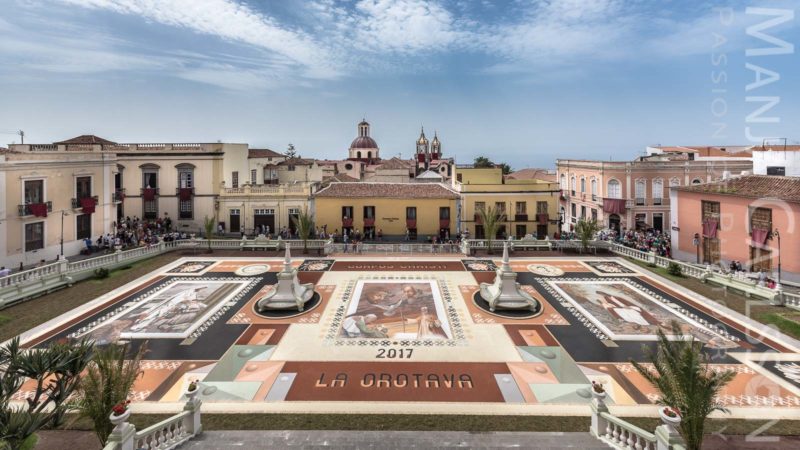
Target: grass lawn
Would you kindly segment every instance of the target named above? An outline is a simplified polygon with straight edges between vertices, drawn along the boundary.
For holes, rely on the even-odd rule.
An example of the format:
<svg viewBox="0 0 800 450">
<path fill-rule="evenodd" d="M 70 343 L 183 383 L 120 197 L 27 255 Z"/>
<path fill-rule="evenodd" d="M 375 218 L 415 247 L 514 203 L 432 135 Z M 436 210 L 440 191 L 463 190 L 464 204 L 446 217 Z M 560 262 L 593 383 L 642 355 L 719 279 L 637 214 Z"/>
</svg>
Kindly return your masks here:
<svg viewBox="0 0 800 450">
<path fill-rule="evenodd" d="M 775 327 L 781 332 L 796 339 L 800 339 L 800 312 L 789 308 L 769 305 L 763 300 L 748 299 L 743 295 L 725 290 L 712 284 L 708 284 L 691 277 L 670 275 L 665 268 L 653 267 L 642 261 L 626 258 L 626 260 L 671 281 L 710 299 L 763 324 Z"/>
<path fill-rule="evenodd" d="M 20 303 L 0 311 L 0 343 L 56 317 L 128 283 L 162 266 L 183 256 L 175 251 L 137 262 L 125 267 L 112 271 L 106 279 L 90 279 L 79 282 L 74 285 L 28 301 Z"/>
</svg>

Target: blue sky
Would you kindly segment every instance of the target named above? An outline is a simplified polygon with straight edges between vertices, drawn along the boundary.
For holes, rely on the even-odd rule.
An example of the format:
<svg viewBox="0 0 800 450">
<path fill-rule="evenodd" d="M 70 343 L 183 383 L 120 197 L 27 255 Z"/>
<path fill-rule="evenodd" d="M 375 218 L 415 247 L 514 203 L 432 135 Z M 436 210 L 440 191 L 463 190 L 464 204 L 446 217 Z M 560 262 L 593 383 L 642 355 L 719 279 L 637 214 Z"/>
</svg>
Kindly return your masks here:
<svg viewBox="0 0 800 450">
<path fill-rule="evenodd" d="M 48 143 L 81 134 L 94 134 L 120 142 L 244 142 L 281 151 L 291 142 L 304 157 L 343 158 L 362 115 L 367 117 L 384 156 L 411 154 L 422 123 L 428 132 L 438 131 L 445 153 L 464 163 L 481 154 L 520 167 L 551 166 L 555 158 L 631 159 L 642 152 L 647 144 L 694 145 L 746 144 L 747 116 L 764 103 L 746 101 L 746 96 L 779 97 L 781 102 L 763 114 L 779 121 L 750 123 L 752 135 L 800 140 L 800 64 L 796 50 L 761 56 L 748 55 L 746 51 L 772 45 L 747 34 L 747 27 L 781 16 L 746 13 L 746 7 L 785 9 L 795 16 L 762 32 L 795 46 L 799 37 L 797 12 L 800 0 L 755 1 L 601 0 L 458 1 L 388 0 L 241 1 L 237 0 L 0 0 L 0 133 L 23 129 L 29 142 Z M 774 72 L 780 79 L 746 91 L 756 74 L 746 63 Z M 0 142 L 9 143 L 19 138 L 3 133 Z"/>
</svg>

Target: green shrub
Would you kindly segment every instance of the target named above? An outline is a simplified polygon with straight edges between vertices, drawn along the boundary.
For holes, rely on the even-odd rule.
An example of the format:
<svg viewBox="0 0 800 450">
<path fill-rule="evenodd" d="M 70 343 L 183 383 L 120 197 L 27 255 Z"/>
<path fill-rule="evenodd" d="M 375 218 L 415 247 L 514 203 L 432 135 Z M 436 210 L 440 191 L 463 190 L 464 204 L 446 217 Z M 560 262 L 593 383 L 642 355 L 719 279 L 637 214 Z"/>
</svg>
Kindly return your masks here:
<svg viewBox="0 0 800 450">
<path fill-rule="evenodd" d="M 110 273 L 108 269 L 104 268 L 97 268 L 99 269 L 95 269 L 94 273 L 96 279 L 101 279 L 108 278 L 109 274 Z"/>
<path fill-rule="evenodd" d="M 673 276 L 678 276 L 678 277 L 682 276 L 682 268 L 678 263 L 674 262 L 670 262 L 667 268 L 667 273 Z"/>
</svg>

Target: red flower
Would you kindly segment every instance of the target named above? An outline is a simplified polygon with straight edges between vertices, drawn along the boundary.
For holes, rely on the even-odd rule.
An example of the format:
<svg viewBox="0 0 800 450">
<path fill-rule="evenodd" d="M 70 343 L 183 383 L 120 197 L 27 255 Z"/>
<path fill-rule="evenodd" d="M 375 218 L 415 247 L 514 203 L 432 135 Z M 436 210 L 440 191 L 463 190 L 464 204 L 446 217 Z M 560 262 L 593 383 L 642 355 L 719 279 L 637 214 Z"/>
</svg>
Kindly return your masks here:
<svg viewBox="0 0 800 450">
<path fill-rule="evenodd" d="M 113 414 L 118 416 L 124 414 L 127 410 L 130 403 L 130 400 L 125 400 L 127 401 L 121 402 L 113 406 L 112 409 Z"/>
</svg>

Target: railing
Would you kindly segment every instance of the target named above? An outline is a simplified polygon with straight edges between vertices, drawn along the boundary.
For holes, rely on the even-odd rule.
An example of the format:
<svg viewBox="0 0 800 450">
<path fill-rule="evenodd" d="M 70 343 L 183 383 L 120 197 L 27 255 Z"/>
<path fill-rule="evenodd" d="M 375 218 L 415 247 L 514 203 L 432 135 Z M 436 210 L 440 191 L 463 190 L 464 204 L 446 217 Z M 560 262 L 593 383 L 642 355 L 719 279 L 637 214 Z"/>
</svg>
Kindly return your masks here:
<svg viewBox="0 0 800 450">
<path fill-rule="evenodd" d="M 140 195 L 144 196 L 144 191 L 148 189 L 152 189 L 154 191 L 154 195 L 159 196 L 160 194 L 160 188 L 140 188 Z"/>
<path fill-rule="evenodd" d="M 19 272 L 0 278 L 0 288 L 21 284 L 27 282 L 33 282 L 54 275 L 61 274 L 61 263 L 57 262 L 50 264 Z"/>
<path fill-rule="evenodd" d="M 357 244 L 329 243 L 325 243 L 325 254 L 337 253 L 348 254 L 408 254 L 461 254 L 461 247 L 456 244 L 431 244 L 409 243 L 361 243 Z M 293 246 L 292 248 L 298 248 Z"/>
<path fill-rule="evenodd" d="M 80 202 L 81 198 L 72 198 L 71 201 L 71 208 L 73 209 L 77 209 L 82 207 Z M 97 196 L 90 197 L 94 200 L 95 204 L 96 205 L 97 205 L 99 201 L 99 197 Z"/>
<path fill-rule="evenodd" d="M 191 392 L 183 393 L 188 399 L 181 412 L 140 431 L 136 431 L 135 426 L 128 422 L 130 414 L 119 422 L 115 422 L 115 427 L 109 436 L 104 450 L 125 450 L 129 449 L 144 450 L 171 450 L 180 446 L 194 437 L 202 433 L 201 412 L 202 401 L 196 398 L 199 388 Z"/>
<path fill-rule="evenodd" d="M 515 214 L 514 219 L 514 221 L 519 222 L 527 222 L 528 220 L 528 215 L 526 214 Z"/>
<path fill-rule="evenodd" d="M 90 144 L 67 144 L 65 147 L 65 151 L 84 152 L 93 152 L 94 150 L 94 145 Z"/>
<path fill-rule="evenodd" d="M 644 206 L 646 203 L 646 199 L 642 197 L 639 197 L 635 198 L 635 205 L 638 206 Z"/>
<path fill-rule="evenodd" d="M 25 204 L 21 205 L 18 205 L 18 215 L 21 216 L 28 216 L 33 214 L 30 209 L 30 204 Z M 47 210 L 48 213 L 52 212 L 53 207 L 52 206 L 52 201 L 49 201 L 45 202 Z"/>
<path fill-rule="evenodd" d="M 122 202 L 125 196 L 125 188 L 119 188 L 121 189 L 116 189 L 112 194 L 112 201 L 117 203 Z"/>
<path fill-rule="evenodd" d="M 591 416 L 590 434 L 615 449 L 624 450 L 634 449 L 649 450 L 677 450 L 682 449 L 685 442 L 676 428 L 680 423 L 680 418 L 668 418 L 660 411 L 662 424 L 656 427 L 654 434 L 611 414 L 605 402 L 606 393 L 597 393 L 592 389 L 592 400 L 590 404 Z"/>
<path fill-rule="evenodd" d="M 31 152 L 42 151 L 56 151 L 58 150 L 58 146 L 54 144 L 34 144 L 29 146 L 29 148 Z"/>
</svg>

